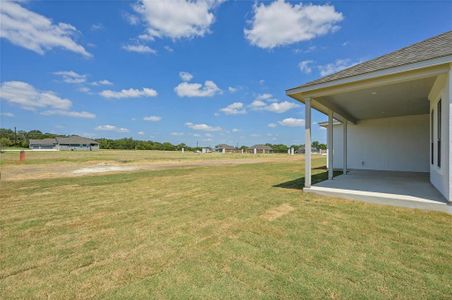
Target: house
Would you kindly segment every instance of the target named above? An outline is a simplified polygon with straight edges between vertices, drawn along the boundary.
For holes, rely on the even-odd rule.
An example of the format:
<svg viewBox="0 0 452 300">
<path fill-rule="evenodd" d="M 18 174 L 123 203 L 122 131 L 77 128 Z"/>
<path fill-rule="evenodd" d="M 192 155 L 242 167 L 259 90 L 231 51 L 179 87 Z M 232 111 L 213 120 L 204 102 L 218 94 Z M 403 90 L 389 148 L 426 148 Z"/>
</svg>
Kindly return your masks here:
<svg viewBox="0 0 452 300">
<path fill-rule="evenodd" d="M 48 138 L 44 139 L 30 139 L 29 142 L 29 148 L 33 150 L 57 150 L 57 147 L 56 149 L 57 142 L 55 138 Z"/>
<path fill-rule="evenodd" d="M 265 154 L 266 153 L 271 153 L 273 151 L 271 147 L 267 145 L 259 144 L 251 146 L 248 150 L 252 153 L 261 153 Z"/>
<path fill-rule="evenodd" d="M 91 139 L 78 136 L 71 136 L 67 137 L 59 137 L 44 139 L 29 139 L 29 148 L 33 150 L 81 150 L 88 151 L 99 150 L 99 143 Z"/>
<path fill-rule="evenodd" d="M 231 153 L 236 152 L 236 148 L 233 146 L 232 146 L 225 144 L 220 144 L 216 146 L 215 149 L 216 152 L 227 153 Z"/>
<path fill-rule="evenodd" d="M 304 191 L 339 196 L 372 202 L 445 211 L 452 213 L 452 105 L 452 30 L 439 35 L 294 88 L 287 90 L 287 95 L 305 104 L 305 175 L 305 184 Z M 328 180 L 314 185 L 311 184 L 311 129 L 312 125 L 311 112 L 312 107 L 328 116 L 327 134 L 328 146 Z M 333 178 L 333 169 L 341 170 L 343 175 Z"/>
</svg>

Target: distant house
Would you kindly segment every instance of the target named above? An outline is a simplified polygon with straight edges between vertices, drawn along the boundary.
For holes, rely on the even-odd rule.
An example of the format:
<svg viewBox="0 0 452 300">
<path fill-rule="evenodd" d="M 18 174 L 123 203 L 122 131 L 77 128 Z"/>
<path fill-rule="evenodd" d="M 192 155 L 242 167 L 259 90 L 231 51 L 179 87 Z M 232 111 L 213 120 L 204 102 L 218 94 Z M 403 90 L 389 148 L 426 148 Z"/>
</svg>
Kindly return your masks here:
<svg viewBox="0 0 452 300">
<path fill-rule="evenodd" d="M 297 154 L 305 154 L 305 149 L 304 145 L 302 145 L 294 152 Z"/>
<path fill-rule="evenodd" d="M 225 144 L 220 144 L 215 147 L 215 151 L 218 152 L 226 153 L 226 152 L 230 153 L 232 152 L 236 152 L 236 148 L 233 146 L 232 146 Z"/>
<path fill-rule="evenodd" d="M 72 151 L 77 150 L 88 151 L 99 150 L 99 143 L 91 139 L 78 136 L 71 136 L 67 137 L 61 137 L 42 139 L 29 139 L 29 148 L 33 150 L 70 150 Z"/>
<path fill-rule="evenodd" d="M 270 146 L 261 144 L 257 144 L 250 147 L 249 150 L 252 153 L 269 153 L 273 152 L 272 148 Z"/>
<path fill-rule="evenodd" d="M 47 138 L 45 139 L 30 139 L 29 142 L 29 148 L 33 150 L 57 150 L 56 148 L 57 142 L 55 138 Z"/>
</svg>

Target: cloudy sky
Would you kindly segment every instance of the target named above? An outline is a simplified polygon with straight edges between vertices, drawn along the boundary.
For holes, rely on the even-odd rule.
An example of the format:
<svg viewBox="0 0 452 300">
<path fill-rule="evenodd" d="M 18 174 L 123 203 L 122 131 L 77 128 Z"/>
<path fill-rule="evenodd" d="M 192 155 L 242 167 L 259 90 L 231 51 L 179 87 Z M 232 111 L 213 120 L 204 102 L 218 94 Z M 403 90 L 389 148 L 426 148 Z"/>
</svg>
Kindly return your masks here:
<svg viewBox="0 0 452 300">
<path fill-rule="evenodd" d="M 452 2 L 348 2 L 250 1 L 185 0 L 159 1 L 2 1 L 0 5 L 1 79 L 0 85 L 1 127 L 81 135 L 92 137 L 130 137 L 189 144 L 212 145 L 223 143 L 246 145 L 265 142 L 292 144 L 304 143 L 304 106 L 285 96 L 285 90 L 352 65 L 452 29 Z M 312 129 L 314 139 L 325 141 L 324 130 L 316 126 Z M 324 120 L 325 116 L 315 111 L 313 118 L 315 122 Z"/>
</svg>

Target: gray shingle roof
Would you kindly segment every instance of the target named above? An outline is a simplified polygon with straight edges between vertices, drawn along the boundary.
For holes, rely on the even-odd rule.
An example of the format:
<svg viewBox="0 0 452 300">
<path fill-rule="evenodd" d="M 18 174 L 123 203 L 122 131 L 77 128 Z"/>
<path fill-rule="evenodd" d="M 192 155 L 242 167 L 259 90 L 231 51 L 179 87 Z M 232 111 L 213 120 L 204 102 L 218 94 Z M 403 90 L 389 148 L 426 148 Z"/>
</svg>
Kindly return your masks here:
<svg viewBox="0 0 452 300">
<path fill-rule="evenodd" d="M 234 150 L 235 148 L 236 147 L 225 144 L 220 144 L 216 146 L 216 149 L 224 149 L 222 148 L 229 150 Z"/>
<path fill-rule="evenodd" d="M 61 145 L 62 144 L 99 144 L 96 141 L 91 139 L 78 136 L 71 136 L 69 137 L 56 137 L 57 142 Z"/>
<path fill-rule="evenodd" d="M 400 66 L 419 62 L 436 58 L 452 55 L 452 30 L 406 47 L 390 53 L 362 63 L 353 66 L 338 72 L 307 83 L 298 87 L 304 87 L 332 81 L 349 77 Z"/>
<path fill-rule="evenodd" d="M 270 146 L 261 144 L 256 144 L 258 145 L 254 145 L 250 147 L 252 149 L 257 148 L 255 149 L 262 150 L 272 150 L 272 148 Z"/>
<path fill-rule="evenodd" d="M 57 143 L 55 139 L 56 138 L 47 138 L 43 139 L 30 139 L 29 142 L 30 145 L 42 145 L 40 146 L 47 145 L 45 146 L 52 145 L 52 146 L 55 145 Z"/>
</svg>

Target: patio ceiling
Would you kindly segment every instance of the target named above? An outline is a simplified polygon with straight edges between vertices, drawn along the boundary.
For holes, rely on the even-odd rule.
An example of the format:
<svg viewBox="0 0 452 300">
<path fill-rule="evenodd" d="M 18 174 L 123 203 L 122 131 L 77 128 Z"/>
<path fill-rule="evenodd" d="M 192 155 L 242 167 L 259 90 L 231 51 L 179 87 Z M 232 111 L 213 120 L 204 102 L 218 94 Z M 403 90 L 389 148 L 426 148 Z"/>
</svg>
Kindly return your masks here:
<svg viewBox="0 0 452 300">
<path fill-rule="evenodd" d="M 436 77 L 429 77 L 410 81 L 364 89 L 345 93 L 324 96 L 316 98 L 314 100 L 323 106 L 332 107 L 335 112 L 346 116 L 350 119 L 359 120 L 377 118 L 402 116 L 407 115 L 428 114 L 429 110 L 429 106 L 428 95 L 434 83 Z"/>
</svg>

